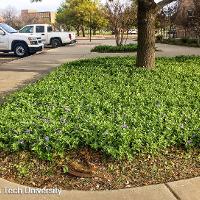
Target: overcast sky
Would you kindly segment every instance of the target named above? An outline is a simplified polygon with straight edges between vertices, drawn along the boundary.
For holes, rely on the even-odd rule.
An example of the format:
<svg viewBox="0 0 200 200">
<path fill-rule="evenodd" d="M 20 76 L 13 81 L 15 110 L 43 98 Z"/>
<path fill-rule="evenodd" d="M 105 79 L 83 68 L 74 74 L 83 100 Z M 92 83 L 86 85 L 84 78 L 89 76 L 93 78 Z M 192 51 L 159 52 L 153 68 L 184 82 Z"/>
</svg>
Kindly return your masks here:
<svg viewBox="0 0 200 200">
<path fill-rule="evenodd" d="M 4 9 L 10 6 L 14 7 L 18 10 L 20 11 L 22 9 L 36 9 L 40 11 L 53 11 L 57 10 L 57 9 L 64 0 L 44 0 L 41 2 L 35 3 L 31 3 L 31 0 L 0 0 L 0 9 Z M 154 1 L 158 2 L 161 0 L 156 0 Z M 104 1 L 105 3 L 105 0 L 101 0 Z"/>
<path fill-rule="evenodd" d="M 40 11 L 46 11 L 48 10 L 53 11 L 57 10 L 57 9 L 64 0 L 44 0 L 41 2 L 35 3 L 31 3 L 31 0 L 0 0 L 0 9 L 4 9 L 10 6 L 14 7 L 18 10 L 25 9 L 36 9 Z"/>
</svg>

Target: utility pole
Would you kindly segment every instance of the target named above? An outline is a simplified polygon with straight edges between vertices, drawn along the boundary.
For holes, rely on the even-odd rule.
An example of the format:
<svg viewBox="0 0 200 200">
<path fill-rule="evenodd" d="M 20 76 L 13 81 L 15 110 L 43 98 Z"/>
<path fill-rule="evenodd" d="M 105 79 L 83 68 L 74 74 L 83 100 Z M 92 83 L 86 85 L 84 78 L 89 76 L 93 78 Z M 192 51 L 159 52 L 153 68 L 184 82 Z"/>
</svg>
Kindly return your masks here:
<svg viewBox="0 0 200 200">
<path fill-rule="evenodd" d="M 90 24 L 90 32 L 89 30 L 90 38 L 90 43 L 92 39 L 92 26 L 91 28 L 92 24 L 92 20 L 91 11 L 89 12 L 91 14 L 89 16 L 90 20 L 89 18 Z"/>
</svg>

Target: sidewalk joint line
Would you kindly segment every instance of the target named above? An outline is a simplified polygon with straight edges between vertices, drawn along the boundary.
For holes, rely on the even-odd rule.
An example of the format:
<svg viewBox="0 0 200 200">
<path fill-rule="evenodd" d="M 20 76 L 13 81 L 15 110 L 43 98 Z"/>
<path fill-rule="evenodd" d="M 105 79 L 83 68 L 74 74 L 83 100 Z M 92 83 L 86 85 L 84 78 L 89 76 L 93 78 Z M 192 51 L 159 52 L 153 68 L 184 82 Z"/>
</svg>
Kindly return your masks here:
<svg viewBox="0 0 200 200">
<path fill-rule="evenodd" d="M 181 198 L 175 193 L 177 192 L 174 192 L 172 188 L 167 184 L 169 183 L 164 183 L 164 184 L 173 195 L 177 200 L 181 200 Z"/>
</svg>

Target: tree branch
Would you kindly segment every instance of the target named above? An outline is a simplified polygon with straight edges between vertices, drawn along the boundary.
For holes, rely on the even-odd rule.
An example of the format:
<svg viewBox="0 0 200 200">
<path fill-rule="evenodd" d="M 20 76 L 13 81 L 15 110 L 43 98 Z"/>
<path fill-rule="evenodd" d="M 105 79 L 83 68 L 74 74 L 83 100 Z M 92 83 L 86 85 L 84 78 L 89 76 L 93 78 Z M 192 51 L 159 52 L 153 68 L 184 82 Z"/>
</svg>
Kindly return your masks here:
<svg viewBox="0 0 200 200">
<path fill-rule="evenodd" d="M 162 8 L 167 5 L 177 0 L 164 0 L 160 1 L 158 4 L 157 2 L 158 7 Z"/>
</svg>

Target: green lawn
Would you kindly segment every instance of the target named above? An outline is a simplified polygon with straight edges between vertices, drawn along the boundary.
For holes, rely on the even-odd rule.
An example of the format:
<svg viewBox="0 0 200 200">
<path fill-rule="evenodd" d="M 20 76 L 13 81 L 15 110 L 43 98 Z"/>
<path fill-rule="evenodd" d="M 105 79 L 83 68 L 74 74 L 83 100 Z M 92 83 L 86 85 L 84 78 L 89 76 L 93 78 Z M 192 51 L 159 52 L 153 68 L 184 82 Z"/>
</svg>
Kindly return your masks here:
<svg viewBox="0 0 200 200">
<path fill-rule="evenodd" d="M 7 97 L 4 104 L 0 108 L 0 151 L 16 151 L 27 150 L 34 153 L 40 157 L 46 159 L 51 159 L 52 153 L 62 154 L 67 150 L 77 149 L 86 146 L 117 158 L 131 157 L 139 153 L 153 153 L 162 151 L 170 147 L 193 148 L 200 148 L 200 57 L 191 57 L 161 58 L 157 60 L 157 65 L 156 69 L 151 71 L 134 67 L 135 60 L 131 57 L 123 58 L 101 58 L 74 62 L 64 65 L 51 73 L 43 79 Z"/>
</svg>

